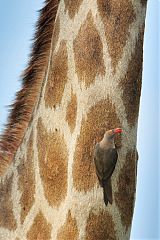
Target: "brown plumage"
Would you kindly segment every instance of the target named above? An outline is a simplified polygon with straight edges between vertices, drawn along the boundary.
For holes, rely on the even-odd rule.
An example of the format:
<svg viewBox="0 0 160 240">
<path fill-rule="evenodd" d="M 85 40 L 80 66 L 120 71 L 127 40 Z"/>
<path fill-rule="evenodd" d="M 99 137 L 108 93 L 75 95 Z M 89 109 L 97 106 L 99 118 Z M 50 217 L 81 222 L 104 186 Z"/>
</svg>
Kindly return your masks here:
<svg viewBox="0 0 160 240">
<path fill-rule="evenodd" d="M 107 207 L 108 201 L 111 205 L 113 201 L 112 195 L 112 192 L 111 177 L 115 168 L 118 157 L 118 155 L 117 151 L 115 147 L 114 140 L 115 134 L 118 133 L 122 132 L 123 131 L 119 128 L 111 130 L 110 130 L 105 133 L 103 138 L 102 141 L 96 144 L 94 155 L 94 160 L 96 169 L 96 173 L 101 187 L 103 188 L 104 200 L 104 201 Z"/>
</svg>

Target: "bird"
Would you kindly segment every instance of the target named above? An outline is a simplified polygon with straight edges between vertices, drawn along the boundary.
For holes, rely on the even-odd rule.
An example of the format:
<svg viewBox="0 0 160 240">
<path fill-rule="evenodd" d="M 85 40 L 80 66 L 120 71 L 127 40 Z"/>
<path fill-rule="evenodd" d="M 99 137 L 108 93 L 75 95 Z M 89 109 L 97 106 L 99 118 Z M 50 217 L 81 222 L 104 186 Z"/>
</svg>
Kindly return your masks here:
<svg viewBox="0 0 160 240">
<path fill-rule="evenodd" d="M 111 177 L 114 171 L 117 162 L 118 156 L 117 150 L 114 142 L 114 138 L 117 133 L 121 133 L 123 129 L 119 128 L 117 128 L 106 131 L 102 140 L 96 144 L 94 151 L 94 160 L 96 171 L 96 172 L 100 185 L 103 189 L 104 202 L 107 207 L 108 203 L 112 204 L 113 200 L 112 196 L 112 192 Z"/>
</svg>

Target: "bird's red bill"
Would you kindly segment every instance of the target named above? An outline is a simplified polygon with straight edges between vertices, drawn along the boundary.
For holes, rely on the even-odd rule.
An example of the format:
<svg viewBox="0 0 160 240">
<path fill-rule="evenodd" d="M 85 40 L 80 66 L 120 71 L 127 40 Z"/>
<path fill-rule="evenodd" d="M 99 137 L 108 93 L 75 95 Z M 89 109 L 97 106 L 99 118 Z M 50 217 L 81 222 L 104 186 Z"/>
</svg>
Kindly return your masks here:
<svg viewBox="0 0 160 240">
<path fill-rule="evenodd" d="M 114 133 L 121 133 L 122 131 L 122 129 L 120 128 L 116 128 L 115 130 L 114 128 Z"/>
</svg>

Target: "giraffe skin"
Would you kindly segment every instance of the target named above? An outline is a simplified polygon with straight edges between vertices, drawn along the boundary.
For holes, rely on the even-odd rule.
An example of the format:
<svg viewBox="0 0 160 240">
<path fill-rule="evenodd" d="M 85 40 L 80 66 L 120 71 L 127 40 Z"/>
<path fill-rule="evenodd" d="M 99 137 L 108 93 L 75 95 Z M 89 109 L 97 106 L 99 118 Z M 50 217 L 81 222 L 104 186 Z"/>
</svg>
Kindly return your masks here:
<svg viewBox="0 0 160 240">
<path fill-rule="evenodd" d="M 136 142 L 138 114 L 141 89 L 144 26 L 146 7 L 146 1 L 142 0 L 117 1 L 113 0 L 80 0 L 76 1 L 70 0 L 60 0 L 53 29 L 49 52 L 45 70 L 37 96 L 29 123 L 20 144 L 17 148 L 13 159 L 0 178 L 0 239 L 9 240 L 23 239 L 35 240 L 64 240 L 68 239 L 79 240 L 129 240 L 135 199 L 137 161 Z M 118 150 L 119 158 L 112 178 L 113 196 L 113 204 L 106 208 L 103 199 L 103 194 L 97 179 L 93 159 L 93 150 L 96 144 L 102 137 L 105 130 L 119 126 L 123 129 L 123 134 L 114 139 Z"/>
</svg>

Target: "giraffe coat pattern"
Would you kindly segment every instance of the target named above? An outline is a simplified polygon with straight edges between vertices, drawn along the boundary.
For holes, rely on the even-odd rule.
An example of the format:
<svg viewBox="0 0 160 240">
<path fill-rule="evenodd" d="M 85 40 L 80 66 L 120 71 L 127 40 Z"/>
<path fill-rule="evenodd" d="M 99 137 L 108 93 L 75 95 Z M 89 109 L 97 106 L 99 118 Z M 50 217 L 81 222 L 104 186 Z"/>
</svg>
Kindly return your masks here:
<svg viewBox="0 0 160 240">
<path fill-rule="evenodd" d="M 0 147 L 0 239 L 7 240 L 26 239 L 59 240 L 73 239 L 78 240 L 101 240 L 105 239 L 114 240 L 129 240 L 135 197 L 137 159 L 136 146 L 137 123 L 141 88 L 144 22 L 145 21 L 146 1 L 142 0 L 117 1 L 113 0 L 77 0 L 47 0 L 39 19 L 39 23 L 30 63 L 24 74 L 23 80 L 24 84 L 18 95 L 11 114 L 8 126 L 1 138 Z M 93 158 L 93 150 L 96 144 L 102 137 L 106 129 L 110 129 L 120 125 L 127 137 L 119 136 L 115 137 L 115 143 L 119 150 L 119 159 L 117 163 L 112 184 L 113 188 L 114 202 L 106 208 L 103 199 L 102 189 L 98 183 Z"/>
</svg>

